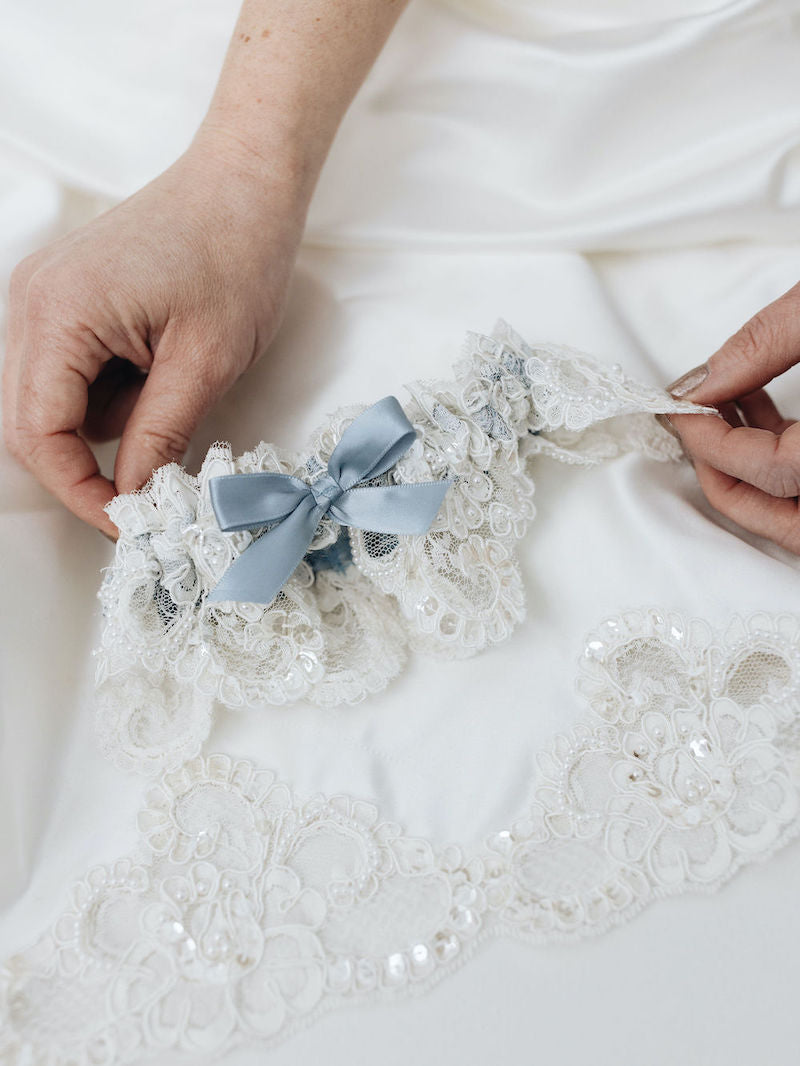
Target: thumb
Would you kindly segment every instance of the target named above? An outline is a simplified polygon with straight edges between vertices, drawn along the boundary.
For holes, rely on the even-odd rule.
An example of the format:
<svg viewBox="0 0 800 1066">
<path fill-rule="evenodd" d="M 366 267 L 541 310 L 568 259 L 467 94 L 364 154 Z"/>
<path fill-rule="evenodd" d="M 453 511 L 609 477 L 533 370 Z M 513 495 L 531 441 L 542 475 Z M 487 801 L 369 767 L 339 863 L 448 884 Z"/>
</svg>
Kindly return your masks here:
<svg viewBox="0 0 800 1066">
<path fill-rule="evenodd" d="M 171 355 L 155 361 L 124 429 L 116 457 L 114 477 L 117 493 L 125 493 L 141 487 L 149 478 L 154 470 L 168 462 L 182 460 L 197 425 L 223 392 L 225 387 L 220 374 L 215 373 L 213 360 L 200 360 Z"/>
<path fill-rule="evenodd" d="M 675 397 L 703 404 L 719 405 L 756 391 L 800 361 L 800 282 L 750 319 L 713 354 L 706 363 L 689 371 L 666 388 Z"/>
</svg>

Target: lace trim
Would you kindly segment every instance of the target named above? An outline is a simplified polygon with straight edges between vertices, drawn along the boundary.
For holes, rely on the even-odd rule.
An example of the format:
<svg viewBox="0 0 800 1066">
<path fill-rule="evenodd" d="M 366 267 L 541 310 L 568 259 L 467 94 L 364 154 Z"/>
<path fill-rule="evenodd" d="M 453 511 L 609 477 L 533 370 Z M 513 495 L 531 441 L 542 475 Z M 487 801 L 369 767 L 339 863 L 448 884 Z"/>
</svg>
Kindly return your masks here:
<svg viewBox="0 0 800 1066">
<path fill-rule="evenodd" d="M 745 864 L 764 860 L 798 833 L 800 766 L 800 621 L 794 615 L 735 616 L 722 634 L 700 620 L 650 608 L 607 620 L 586 641 L 577 683 L 590 708 L 585 718 L 539 755 L 529 803 L 518 817 L 477 846 L 435 843 L 406 835 L 369 803 L 344 795 L 300 797 L 270 771 L 219 753 L 192 759 L 151 786 L 137 821 L 142 839 L 134 854 L 91 871 L 73 887 L 69 905 L 39 942 L 8 960 L 0 975 L 0 1051 L 4 1061 L 39 1066 L 81 1066 L 130 1063 L 168 1049 L 213 1054 L 245 1042 L 271 1047 L 330 1008 L 421 991 L 451 972 L 487 939 L 505 935 L 538 944 L 593 936 L 627 920 L 655 899 L 682 892 L 715 890 Z"/>
<path fill-rule="evenodd" d="M 678 444 L 650 415 L 658 411 L 709 411 L 628 379 L 618 366 L 602 367 L 577 350 L 554 344 L 530 346 L 501 319 L 490 336 L 469 333 L 452 381 L 414 381 L 405 411 L 419 433 L 413 448 L 380 481 L 410 482 L 451 477 L 456 479 L 430 531 L 424 536 L 394 536 L 344 528 L 324 517 L 311 549 L 272 605 L 205 604 L 205 597 L 234 558 L 253 541 L 251 532 L 220 533 L 209 499 L 208 479 L 232 472 L 272 470 L 311 480 L 320 475 L 343 430 L 364 407 L 341 408 L 313 437 L 307 457 L 264 444 L 235 460 L 228 445 L 212 445 L 196 478 L 174 463 L 160 468 L 142 491 L 116 497 L 106 509 L 120 531 L 114 563 L 105 573 L 100 592 L 105 624 L 97 657 L 97 733 L 102 750 L 120 766 L 155 775 L 197 754 L 209 732 L 213 701 L 234 708 L 308 700 L 323 705 L 352 703 L 384 688 L 402 669 L 409 649 L 449 658 L 465 657 L 506 638 L 525 613 L 523 584 L 514 552 L 534 515 L 532 461 L 540 453 L 561 461 L 591 465 L 632 449 L 659 460 L 681 458 Z"/>
</svg>

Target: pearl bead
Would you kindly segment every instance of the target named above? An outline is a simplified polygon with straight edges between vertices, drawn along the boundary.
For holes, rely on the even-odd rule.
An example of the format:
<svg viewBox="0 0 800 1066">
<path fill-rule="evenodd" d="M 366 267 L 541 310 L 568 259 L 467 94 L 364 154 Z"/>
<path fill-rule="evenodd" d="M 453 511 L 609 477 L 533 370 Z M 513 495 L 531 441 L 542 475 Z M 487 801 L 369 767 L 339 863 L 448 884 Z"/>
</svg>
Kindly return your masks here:
<svg viewBox="0 0 800 1066">
<path fill-rule="evenodd" d="M 403 953 L 392 953 L 386 960 L 385 967 L 388 978 L 393 981 L 400 981 L 406 976 L 406 961 Z"/>
<path fill-rule="evenodd" d="M 477 921 L 474 913 L 469 908 L 457 908 L 451 918 L 455 929 L 462 933 L 469 933 L 476 927 Z"/>
<path fill-rule="evenodd" d="M 458 886 L 454 891 L 453 898 L 457 905 L 468 906 L 475 902 L 477 898 L 477 891 L 473 885 L 464 883 Z"/>
<path fill-rule="evenodd" d="M 358 960 L 356 967 L 356 978 L 359 984 L 367 986 L 373 986 L 377 979 L 377 971 L 374 962 L 370 959 L 365 958 Z"/>
<path fill-rule="evenodd" d="M 352 976 L 352 965 L 349 959 L 345 958 L 337 958 L 330 966 L 328 971 L 330 984 L 335 988 L 343 988 L 348 985 Z"/>
<path fill-rule="evenodd" d="M 453 934 L 439 934 L 436 939 L 435 946 L 435 952 L 439 959 L 444 962 L 448 961 L 456 955 L 461 947 L 458 938 Z"/>
</svg>

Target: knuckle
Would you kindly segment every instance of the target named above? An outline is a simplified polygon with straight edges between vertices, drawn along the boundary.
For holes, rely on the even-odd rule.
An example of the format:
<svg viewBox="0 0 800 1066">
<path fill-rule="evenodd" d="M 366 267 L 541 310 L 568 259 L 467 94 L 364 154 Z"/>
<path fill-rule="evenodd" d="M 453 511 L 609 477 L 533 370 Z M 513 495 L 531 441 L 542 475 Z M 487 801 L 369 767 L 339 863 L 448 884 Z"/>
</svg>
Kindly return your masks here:
<svg viewBox="0 0 800 1066">
<path fill-rule="evenodd" d="M 747 364 L 752 364 L 767 350 L 775 346 L 777 328 L 772 316 L 760 311 L 755 314 L 733 335 L 728 343 L 731 355 L 738 361 Z"/>
<path fill-rule="evenodd" d="M 38 253 L 34 253 L 19 261 L 11 273 L 9 281 L 9 298 L 14 301 L 18 301 L 24 299 L 31 278 L 39 268 L 41 261 Z"/>
<path fill-rule="evenodd" d="M 800 492 L 800 476 L 796 469 L 788 468 L 783 466 L 778 468 L 772 479 L 768 490 L 771 495 L 781 498 L 790 498 L 797 497 Z"/>
<path fill-rule="evenodd" d="M 18 434 L 20 445 L 24 453 L 26 466 L 33 470 L 38 465 L 44 442 L 42 438 L 37 434 L 28 430 L 21 430 Z"/>
<path fill-rule="evenodd" d="M 219 344 L 211 345 L 207 342 L 198 353 L 191 366 L 190 386 L 193 393 L 203 407 L 210 408 L 214 403 L 239 377 L 243 368 L 239 366 L 237 360 L 227 353 L 225 344 L 221 340 Z"/>
<path fill-rule="evenodd" d="M 21 304 L 24 300 L 30 274 L 23 261 L 16 266 L 12 272 L 9 281 L 9 301 L 11 305 Z"/>
<path fill-rule="evenodd" d="M 4 420 L 3 429 L 3 439 L 7 450 L 21 465 L 30 470 L 34 469 L 39 447 L 41 434 L 37 432 L 31 412 L 18 407 L 11 416 Z"/>
<path fill-rule="evenodd" d="M 251 354 L 250 350 L 244 352 L 245 342 L 241 337 L 232 346 L 230 340 L 219 336 L 214 342 L 206 342 L 201 360 L 204 369 L 205 379 L 208 385 L 216 390 L 231 385 L 241 374 Z"/>
<path fill-rule="evenodd" d="M 800 556 L 800 501 L 798 499 L 792 521 L 788 524 L 783 538 L 779 543 L 789 551 Z"/>
<path fill-rule="evenodd" d="M 41 459 L 44 446 L 46 442 L 45 438 L 27 426 L 20 425 L 11 431 L 12 440 L 9 449 L 19 463 L 28 470 L 36 474 L 42 465 Z"/>
<path fill-rule="evenodd" d="M 775 449 L 768 476 L 769 484 L 767 490 L 771 495 L 784 498 L 796 497 L 800 492 L 800 453 L 795 449 L 788 448 L 786 439 L 782 437 L 777 437 L 775 443 Z"/>
<path fill-rule="evenodd" d="M 17 462 L 23 462 L 24 451 L 15 428 L 10 425 L 4 425 L 3 430 L 3 439 L 7 451 Z"/>
<path fill-rule="evenodd" d="M 195 372 L 195 386 L 197 393 L 207 400 L 213 400 L 220 391 L 227 385 L 230 374 L 230 368 L 226 361 L 218 353 L 209 352 L 199 360 Z"/>
<path fill-rule="evenodd" d="M 29 276 L 25 293 L 26 310 L 28 317 L 35 321 L 41 321 L 45 316 L 51 302 L 53 291 L 53 280 L 49 273 L 39 268 Z"/>
<path fill-rule="evenodd" d="M 141 441 L 151 452 L 160 456 L 166 461 L 177 460 L 181 459 L 190 444 L 190 435 L 174 425 L 166 425 L 162 426 L 156 423 L 149 425 L 141 431 Z"/>
</svg>

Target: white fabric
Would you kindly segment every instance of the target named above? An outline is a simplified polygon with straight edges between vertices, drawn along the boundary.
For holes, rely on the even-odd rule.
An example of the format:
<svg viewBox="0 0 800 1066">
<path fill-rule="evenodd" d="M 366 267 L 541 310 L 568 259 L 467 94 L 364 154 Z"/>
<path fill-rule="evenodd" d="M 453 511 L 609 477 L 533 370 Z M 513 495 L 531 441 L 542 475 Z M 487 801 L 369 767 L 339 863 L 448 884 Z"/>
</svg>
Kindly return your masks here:
<svg viewBox="0 0 800 1066">
<path fill-rule="evenodd" d="M 331 409 L 398 390 L 405 380 L 448 373 L 465 329 L 487 332 L 500 315 L 527 338 L 572 345 L 657 387 L 703 359 L 743 322 L 798 279 L 797 84 L 795 4 L 686 4 L 644 13 L 631 4 L 602 5 L 470 5 L 461 11 L 417 2 L 407 10 L 343 126 L 318 189 L 285 323 L 271 354 L 223 401 L 198 432 L 186 466 L 195 471 L 211 441 L 225 438 L 239 454 L 263 437 L 297 450 Z M 373 804 L 406 835 L 472 849 L 514 821 L 531 794 L 533 758 L 586 717 L 586 703 L 574 689 L 577 658 L 604 618 L 652 608 L 699 622 L 729 641 L 734 617 L 798 615 L 798 560 L 713 514 L 687 467 L 629 455 L 597 470 L 544 467 L 537 475 L 537 518 L 519 549 L 529 613 L 508 641 L 466 662 L 429 663 L 417 657 L 391 688 L 353 708 L 269 708 L 257 717 L 219 712 L 205 751 L 229 753 L 276 772 L 300 798 L 343 793 Z M 393 1006 L 332 1012 L 270 1053 L 271 1062 L 466 1061 L 540 1056 L 568 1063 L 643 1060 L 653 1063 L 790 1062 L 794 1054 L 793 986 L 797 941 L 794 893 L 800 860 L 796 843 L 708 898 L 661 900 L 595 943 L 544 948 L 499 941 L 427 995 Z M 67 885 L 138 847 L 136 812 L 144 806 L 141 780 L 114 767 L 97 751 L 92 711 L 93 661 L 101 624 L 94 592 L 114 550 L 62 510 L 4 455 L 1 539 L 7 608 L 2 614 L 2 957 L 22 950 L 69 908 Z M 18 7 L 0 46 L 3 262 L 6 277 L 16 259 L 155 175 L 186 143 L 204 107 L 234 14 L 234 5 L 186 6 L 171 30 L 161 25 L 161 7 Z M 773 390 L 788 412 L 800 409 L 797 382 L 790 373 Z M 781 713 L 791 708 L 775 655 L 766 660 Z M 224 1056 L 231 1064 L 263 1062 L 258 1045 Z M 778 802 L 771 822 L 791 826 L 788 808 Z"/>
</svg>

